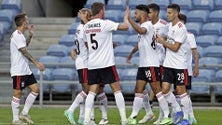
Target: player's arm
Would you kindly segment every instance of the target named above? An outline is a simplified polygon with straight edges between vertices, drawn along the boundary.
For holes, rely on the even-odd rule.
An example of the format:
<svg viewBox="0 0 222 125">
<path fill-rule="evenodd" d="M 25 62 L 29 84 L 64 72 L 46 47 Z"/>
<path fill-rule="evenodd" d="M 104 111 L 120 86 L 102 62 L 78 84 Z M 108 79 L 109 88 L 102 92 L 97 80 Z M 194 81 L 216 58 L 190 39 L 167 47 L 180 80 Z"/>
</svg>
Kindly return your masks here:
<svg viewBox="0 0 222 125">
<path fill-rule="evenodd" d="M 29 29 L 29 34 L 27 38 L 26 39 L 26 45 L 28 46 L 30 44 L 33 34 L 34 25 L 32 25 L 28 27 Z"/>
<path fill-rule="evenodd" d="M 127 8 L 130 9 L 127 7 L 125 12 L 124 19 L 122 24 L 119 24 L 117 29 L 120 30 L 128 30 L 129 28 L 128 14 L 127 10 L 128 12 L 129 10 L 128 11 Z"/>
<path fill-rule="evenodd" d="M 26 47 L 21 47 L 19 50 L 29 61 L 36 65 L 36 67 L 38 67 L 40 71 L 44 71 L 45 68 L 43 64 L 39 62 L 34 58 L 33 58 L 29 52 L 27 51 Z"/>
<path fill-rule="evenodd" d="M 73 60 L 75 60 L 77 56 L 77 50 L 75 48 L 71 51 L 70 55 Z"/>
<path fill-rule="evenodd" d="M 199 56 L 196 48 L 192 48 L 192 52 L 194 59 L 194 67 L 193 76 L 196 77 L 199 75 Z"/>
<path fill-rule="evenodd" d="M 162 37 L 158 35 L 157 34 L 156 41 L 158 42 L 162 44 L 163 44 L 164 47 L 168 48 L 173 51 L 176 52 L 178 51 L 181 45 L 181 43 L 176 41 L 174 42 L 176 43 L 172 44 L 168 42 Z"/>
<path fill-rule="evenodd" d="M 130 63 L 131 65 L 131 61 L 130 61 L 134 53 L 136 53 L 138 50 L 138 44 L 137 44 L 130 53 L 127 58 L 127 63 Z"/>
</svg>

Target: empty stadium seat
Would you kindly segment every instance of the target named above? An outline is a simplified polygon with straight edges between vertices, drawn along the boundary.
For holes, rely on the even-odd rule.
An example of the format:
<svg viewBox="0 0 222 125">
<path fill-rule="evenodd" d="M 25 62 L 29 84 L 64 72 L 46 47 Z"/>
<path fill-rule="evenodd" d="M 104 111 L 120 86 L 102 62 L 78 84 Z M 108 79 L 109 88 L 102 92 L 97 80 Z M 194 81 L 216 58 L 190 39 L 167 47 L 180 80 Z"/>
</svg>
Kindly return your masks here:
<svg viewBox="0 0 222 125">
<path fill-rule="evenodd" d="M 160 7 L 160 9 L 164 9 L 168 7 L 167 6 L 170 4 L 170 0 L 152 0 L 152 3 L 155 3 L 159 5 Z"/>
<path fill-rule="evenodd" d="M 122 11 L 116 10 L 106 10 L 105 13 L 105 17 L 103 18 L 107 19 L 117 22 L 119 22 L 119 18 L 121 13 L 120 12 Z M 121 19 L 120 21 L 122 21 Z"/>
<path fill-rule="evenodd" d="M 208 20 L 211 22 L 222 22 L 222 10 L 217 10 L 210 12 Z"/>
<path fill-rule="evenodd" d="M 91 5 L 95 2 L 100 2 L 104 4 L 105 4 L 105 1 L 103 0 L 87 0 L 85 7 L 87 8 L 91 8 Z"/>
<path fill-rule="evenodd" d="M 214 8 L 214 0 L 193 0 L 193 7 L 191 8 L 196 9 L 200 9 L 205 10 L 203 9 L 208 10 L 213 10 Z"/>
<path fill-rule="evenodd" d="M 128 65 L 126 61 L 127 61 L 127 58 L 125 57 L 119 56 L 115 56 L 115 63 L 117 68 L 119 69 L 123 69 Z"/>
<path fill-rule="evenodd" d="M 210 93 L 210 86 L 208 85 L 193 85 L 192 88 L 193 89 L 189 92 L 192 94 L 205 94 L 209 95 Z"/>
<path fill-rule="evenodd" d="M 44 64 L 45 64 L 47 68 L 55 68 L 58 66 L 55 64 L 58 64 L 60 60 L 60 58 L 55 56 L 43 56 L 41 57 L 40 57 L 39 61 Z"/>
<path fill-rule="evenodd" d="M 218 23 L 217 23 L 211 22 L 213 23 L 205 23 L 202 28 L 202 34 L 213 35 L 221 35 L 222 33 L 222 24 Z"/>
<path fill-rule="evenodd" d="M 186 22 L 186 27 L 188 31 L 193 33 L 195 35 L 200 35 L 200 32 L 203 24 L 198 22 L 188 22 L 187 24 Z"/>
<path fill-rule="evenodd" d="M 71 35 L 65 34 L 67 35 L 64 35 L 60 38 L 59 43 L 61 45 L 69 46 L 73 46 L 74 45 L 75 35 Z"/>
<path fill-rule="evenodd" d="M 139 64 L 139 56 L 134 56 L 133 58 L 132 56 L 131 63 L 138 66 Z"/>
<path fill-rule="evenodd" d="M 68 49 L 69 48 L 63 45 L 59 45 L 55 44 L 56 45 L 52 45 L 48 48 L 47 55 L 55 56 L 62 57 L 69 55 L 68 54 L 68 50 L 67 52 Z"/>
<path fill-rule="evenodd" d="M 17 13 L 21 12 L 22 8 L 21 7 L 22 2 L 21 4 L 21 0 L 3 0 L 1 4 L 1 9 L 12 9 L 17 11 Z"/>
<path fill-rule="evenodd" d="M 65 67 L 69 68 L 67 67 L 71 68 L 75 68 L 75 62 L 70 56 L 66 56 L 61 58 L 60 59 L 59 63 L 62 64 L 63 64 L 63 66 L 61 65 L 60 67 L 64 67 L 65 69 Z"/>
<path fill-rule="evenodd" d="M 128 45 L 134 46 L 137 45 L 138 41 L 139 40 L 138 35 L 130 35 L 127 40 L 126 43 Z"/>
<path fill-rule="evenodd" d="M 209 17 L 209 10 L 190 10 L 192 11 L 188 12 L 187 17 L 187 21 L 190 22 L 202 22 L 202 23 L 207 21 L 208 15 Z"/>
<path fill-rule="evenodd" d="M 203 57 L 204 53 L 204 51 L 202 47 L 201 46 L 197 46 L 197 50 L 199 57 L 199 58 Z"/>
<path fill-rule="evenodd" d="M 215 82 L 222 82 L 222 70 L 218 70 L 215 75 Z"/>
<path fill-rule="evenodd" d="M 124 9 L 126 5 L 125 6 L 126 3 L 121 0 L 109 0 L 107 4 L 106 9 L 120 10 L 124 10 Z"/>
<path fill-rule="evenodd" d="M 133 9 L 135 9 L 136 6 L 140 4 L 148 5 L 148 1 L 146 0 L 129 0 L 129 7 Z"/>
<path fill-rule="evenodd" d="M 124 56 L 124 57 L 128 56 L 134 47 L 129 45 L 119 45 L 121 46 L 117 46 L 114 50 L 114 54 L 117 56 Z"/>
<path fill-rule="evenodd" d="M 215 44 L 218 45 L 222 46 L 222 36 L 218 38 Z"/>
<path fill-rule="evenodd" d="M 52 71 L 52 76 L 53 80 L 69 80 L 67 81 L 73 80 L 77 80 L 77 75 L 75 74 L 73 69 L 67 68 L 57 68 Z"/>
<path fill-rule="evenodd" d="M 221 59 L 213 57 L 203 57 L 199 59 L 199 64 L 217 64 L 221 63 Z"/>
<path fill-rule="evenodd" d="M 209 46 L 214 45 L 218 37 L 215 35 L 203 35 L 196 37 L 196 41 L 198 46 L 204 47 L 208 47 Z"/>
<path fill-rule="evenodd" d="M 76 30 L 78 26 L 80 23 L 79 22 L 76 22 L 72 23 L 72 24 L 69 29 L 68 32 L 68 34 L 75 34 L 76 32 Z"/>
<path fill-rule="evenodd" d="M 192 8 L 192 1 L 190 0 L 172 0 L 171 3 L 175 3 L 179 5 L 180 5 L 180 9 L 187 10 L 191 10 Z"/>
<path fill-rule="evenodd" d="M 117 45 L 123 45 L 126 41 L 127 36 L 125 35 L 120 35 L 117 34 L 113 35 L 113 42 L 117 43 Z"/>
<path fill-rule="evenodd" d="M 214 87 L 214 91 L 216 95 L 222 95 L 222 86 L 221 85 L 217 85 L 215 86 Z M 221 81 L 220 80 L 220 82 L 221 82 Z"/>
<path fill-rule="evenodd" d="M 220 10 L 221 8 L 222 10 L 222 4 L 221 0 L 214 0 L 215 5 L 214 3 L 214 9 Z"/>
<path fill-rule="evenodd" d="M 136 80 L 137 70 L 137 68 L 126 68 L 128 69 L 125 69 L 122 71 L 122 75 L 121 80 L 127 80 L 125 81 L 130 80 Z"/>
<path fill-rule="evenodd" d="M 218 46 L 214 45 L 215 46 L 210 46 L 205 48 L 204 51 L 204 56 L 211 57 L 216 57 L 221 58 L 222 56 L 222 46 Z"/>
<path fill-rule="evenodd" d="M 161 9 L 159 13 L 159 17 L 162 19 L 167 20 L 166 14 L 166 10 L 164 9 L 165 10 Z"/>
<path fill-rule="evenodd" d="M 214 80 L 215 74 L 215 70 L 207 69 L 200 69 L 199 72 L 199 76 L 197 77 L 193 77 L 192 81 L 195 82 L 213 82 Z"/>
<path fill-rule="evenodd" d="M 3 24 L 4 28 L 4 31 L 8 31 L 11 27 L 13 20 L 13 12 L 10 10 L 0 10 L 0 23 Z"/>
</svg>

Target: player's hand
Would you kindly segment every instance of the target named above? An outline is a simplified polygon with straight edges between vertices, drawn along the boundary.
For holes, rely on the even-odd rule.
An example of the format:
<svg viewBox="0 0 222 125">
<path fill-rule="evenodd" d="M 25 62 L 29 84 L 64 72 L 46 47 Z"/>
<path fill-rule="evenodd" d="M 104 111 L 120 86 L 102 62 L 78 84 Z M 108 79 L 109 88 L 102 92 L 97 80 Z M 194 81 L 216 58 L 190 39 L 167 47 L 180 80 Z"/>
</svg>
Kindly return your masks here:
<svg viewBox="0 0 222 125">
<path fill-rule="evenodd" d="M 132 64 L 131 60 L 132 56 L 130 54 L 127 58 L 126 62 L 130 64 Z"/>
<path fill-rule="evenodd" d="M 34 30 L 34 25 L 32 23 L 30 26 L 28 26 L 29 33 L 32 37 Z"/>
<path fill-rule="evenodd" d="M 197 77 L 199 75 L 199 71 L 198 67 L 196 68 L 194 68 L 193 75 L 195 77 Z"/>
<path fill-rule="evenodd" d="M 36 65 L 40 71 L 44 71 L 45 70 L 45 66 L 41 63 L 39 61 Z"/>
<path fill-rule="evenodd" d="M 124 17 L 128 19 L 129 17 L 130 19 L 130 10 L 129 6 L 126 6 L 125 14 Z"/>
<path fill-rule="evenodd" d="M 156 35 L 156 40 L 157 42 L 162 44 L 164 40 L 164 38 L 157 34 Z"/>
<path fill-rule="evenodd" d="M 75 50 L 72 50 L 70 54 L 72 59 L 75 60 L 77 55 Z"/>
</svg>

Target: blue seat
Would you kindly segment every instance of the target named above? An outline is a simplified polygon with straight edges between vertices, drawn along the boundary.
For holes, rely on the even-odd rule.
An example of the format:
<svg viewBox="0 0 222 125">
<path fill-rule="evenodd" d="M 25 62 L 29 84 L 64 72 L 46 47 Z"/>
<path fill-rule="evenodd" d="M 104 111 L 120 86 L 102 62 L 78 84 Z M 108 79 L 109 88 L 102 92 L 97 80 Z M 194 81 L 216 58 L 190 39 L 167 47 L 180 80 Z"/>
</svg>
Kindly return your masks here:
<svg viewBox="0 0 222 125">
<path fill-rule="evenodd" d="M 195 35 L 200 35 L 200 32 L 203 24 L 198 22 L 188 22 L 190 23 L 186 23 L 186 27 L 188 31 L 193 33 Z"/>
<path fill-rule="evenodd" d="M 126 61 L 127 61 L 127 58 L 126 57 L 116 56 L 115 57 L 115 62 L 116 66 L 118 69 L 122 69 L 126 68 L 127 64 L 128 65 Z"/>
<path fill-rule="evenodd" d="M 208 83 L 209 82 L 213 82 L 214 80 L 215 74 L 215 70 L 209 69 L 200 69 L 199 72 L 199 76 L 197 77 L 195 77 L 191 80 L 194 82 L 204 82 Z"/>
<path fill-rule="evenodd" d="M 204 47 L 208 47 L 209 46 L 214 45 L 218 37 L 215 35 L 203 35 L 196 37 L 196 41 L 198 46 Z"/>
<path fill-rule="evenodd" d="M 63 45 L 59 45 L 55 44 L 56 45 L 52 45 L 48 48 L 47 55 L 55 56 L 62 57 L 63 57 L 68 55 L 68 51 L 66 50 L 69 48 Z"/>
<path fill-rule="evenodd" d="M 170 0 L 152 0 L 152 3 L 155 3 L 159 5 L 161 10 L 162 9 L 165 8 L 163 9 L 168 8 L 166 7 L 170 4 Z"/>
<path fill-rule="evenodd" d="M 137 70 L 137 68 L 128 68 L 126 69 L 125 69 L 121 72 L 123 73 L 121 79 L 121 80 L 125 81 L 124 80 L 128 81 L 126 80 L 136 80 Z"/>
<path fill-rule="evenodd" d="M 221 59 L 214 57 L 203 57 L 199 59 L 199 64 L 220 64 L 221 63 Z"/>
<path fill-rule="evenodd" d="M 72 23 L 72 24 L 68 30 L 68 34 L 75 34 L 76 32 L 76 30 L 78 26 L 80 23 L 79 22 L 76 22 Z"/>
<path fill-rule="evenodd" d="M 201 46 L 197 46 L 197 51 L 200 59 L 201 58 L 202 58 L 204 54 L 204 51 L 202 47 Z"/>
<path fill-rule="evenodd" d="M 75 68 L 75 61 L 70 57 L 72 56 L 64 56 L 66 57 L 61 57 L 59 63 L 64 65 L 63 66 L 59 66 L 62 67 L 66 68 L 64 67 L 69 68 Z"/>
<path fill-rule="evenodd" d="M 17 13 L 21 12 L 22 8 L 21 7 L 22 5 L 21 0 L 3 0 L 1 4 L 1 9 L 12 9 L 16 11 Z"/>
<path fill-rule="evenodd" d="M 121 0 L 109 0 L 106 7 L 107 10 L 111 9 L 114 10 L 124 10 L 124 9 L 126 5 L 126 3 Z"/>
<path fill-rule="evenodd" d="M 222 46 L 214 45 L 215 46 L 210 46 L 205 48 L 204 52 L 204 56 L 209 57 L 216 57 L 221 58 L 222 56 Z"/>
<path fill-rule="evenodd" d="M 60 59 L 59 57 L 53 56 L 43 56 L 41 57 L 40 57 L 39 61 L 44 64 L 45 64 L 47 68 L 55 68 L 58 66 L 55 64 L 58 64 Z"/>
<path fill-rule="evenodd" d="M 7 31 L 11 28 L 13 20 L 13 12 L 10 10 L 0 10 L 0 23 L 3 24 L 4 28 L 4 31 Z"/>
<path fill-rule="evenodd" d="M 222 70 L 218 70 L 215 75 L 215 82 L 222 82 Z"/>
<path fill-rule="evenodd" d="M 218 23 L 217 23 L 211 22 L 213 23 L 205 23 L 202 28 L 202 34 L 215 35 L 221 35 L 222 33 L 222 24 Z"/>
<path fill-rule="evenodd" d="M 120 12 L 122 11 L 116 10 L 106 10 L 105 13 L 105 17 L 103 18 L 107 19 L 117 22 L 119 22 L 119 18 L 121 13 Z M 121 21 L 122 21 L 122 20 L 121 19 Z"/>
<path fill-rule="evenodd" d="M 216 10 L 211 12 L 210 12 L 208 20 L 211 22 L 221 22 L 222 20 L 222 10 Z"/>
<path fill-rule="evenodd" d="M 222 8 L 222 4 L 221 0 L 214 0 L 215 5 L 214 3 L 214 9 L 219 10 L 221 10 Z"/>
<path fill-rule="evenodd" d="M 57 68 L 52 71 L 52 76 L 53 80 L 66 80 L 70 81 L 73 80 L 77 80 L 77 76 L 74 72 L 74 69 L 68 68 Z"/>
<path fill-rule="evenodd" d="M 129 45 L 119 45 L 121 46 L 117 46 L 114 50 L 114 53 L 116 56 L 120 56 L 127 57 L 130 53 L 134 47 Z"/>
<path fill-rule="evenodd" d="M 222 36 L 218 38 L 215 44 L 218 45 L 222 46 Z"/>
<path fill-rule="evenodd" d="M 113 37 L 113 42 L 117 43 L 117 45 L 123 45 L 126 41 L 127 36 L 126 35 L 122 35 L 114 34 Z"/>
<path fill-rule="evenodd" d="M 221 85 L 217 85 L 215 86 L 214 87 L 214 91 L 216 95 L 222 95 L 222 86 Z M 221 82 L 220 80 L 219 82 Z"/>
<path fill-rule="evenodd" d="M 132 56 L 131 63 L 138 66 L 139 64 L 139 56 L 134 56 L 133 58 Z"/>
<path fill-rule="evenodd" d="M 187 21 L 190 22 L 206 22 L 209 15 L 209 10 L 190 10 L 192 11 L 188 12 L 187 17 Z"/>
<path fill-rule="evenodd" d="M 148 5 L 148 1 L 146 0 L 129 0 L 129 7 L 133 9 L 135 9 L 136 6 L 140 4 Z"/>
<path fill-rule="evenodd" d="M 209 10 L 213 10 L 214 8 L 214 0 L 193 0 L 193 5 L 192 9 L 196 9 Z"/>
<path fill-rule="evenodd" d="M 105 4 L 105 1 L 103 0 L 87 0 L 85 7 L 87 8 L 91 8 L 91 5 L 95 2 L 100 2 L 104 4 Z"/>
<path fill-rule="evenodd" d="M 43 72 L 43 80 L 52 80 L 51 71 L 51 69 L 46 68 Z M 37 80 L 41 79 L 40 78 L 40 72 L 38 68 L 34 68 L 33 70 L 32 68 L 32 72 Z"/>
<path fill-rule="evenodd" d="M 180 9 L 187 10 L 191 10 L 192 8 L 192 1 L 190 0 L 172 0 L 171 3 L 175 3 L 179 5 L 180 5 Z"/>
<path fill-rule="evenodd" d="M 126 43 L 128 45 L 134 46 L 137 45 L 138 41 L 139 40 L 138 35 L 130 35 L 127 40 Z"/>
<path fill-rule="evenodd" d="M 166 10 L 161 9 L 159 13 L 159 17 L 162 19 L 167 20 L 166 14 Z"/>
<path fill-rule="evenodd" d="M 209 95 L 210 93 L 210 86 L 208 85 L 193 85 L 192 88 L 193 89 L 189 92 L 192 94 L 202 94 L 200 95 L 204 94 Z"/>
<path fill-rule="evenodd" d="M 65 34 L 67 35 L 64 35 L 60 38 L 59 43 L 61 45 L 69 46 L 73 46 L 74 45 L 75 35 L 71 35 Z"/>
</svg>

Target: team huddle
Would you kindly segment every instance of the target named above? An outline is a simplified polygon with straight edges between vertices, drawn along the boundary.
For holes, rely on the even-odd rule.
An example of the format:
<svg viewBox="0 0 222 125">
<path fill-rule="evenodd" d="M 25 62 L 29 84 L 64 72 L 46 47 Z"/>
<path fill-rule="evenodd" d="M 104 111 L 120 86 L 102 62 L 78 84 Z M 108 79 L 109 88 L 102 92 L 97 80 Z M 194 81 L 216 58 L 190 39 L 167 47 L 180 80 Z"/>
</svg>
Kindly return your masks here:
<svg viewBox="0 0 222 125">
<path fill-rule="evenodd" d="M 82 85 L 82 91 L 77 96 L 69 108 L 63 113 L 71 124 L 96 125 L 94 115 L 94 102 L 96 95 L 99 101 L 99 106 L 102 113 L 102 118 L 98 124 L 101 125 L 109 124 L 107 113 L 107 99 L 104 88 L 107 83 L 112 89 L 120 116 L 120 125 L 128 125 L 143 124 L 150 120 L 156 119 L 149 103 L 149 97 L 146 88 L 147 82 L 150 85 L 152 92 L 157 98 L 160 110 L 158 119 L 152 124 L 168 125 L 166 124 L 188 125 L 197 123 L 193 113 L 192 104 L 189 94 L 191 87 L 191 78 L 198 76 L 198 57 L 196 41 L 193 34 L 188 32 L 185 25 L 186 21 L 186 16 L 180 13 L 180 6 L 176 4 L 172 4 L 168 5 L 166 15 L 169 22 L 159 18 L 160 7 L 156 4 L 142 5 L 137 5 L 134 14 L 135 21 L 130 15 L 130 8 L 126 7 L 123 23 L 118 23 L 104 19 L 105 11 L 105 7 L 104 3 L 94 2 L 90 9 L 84 8 L 78 11 L 78 16 L 81 20 L 81 24 L 77 27 L 75 41 L 75 47 L 71 53 L 71 57 L 75 60 L 76 67 L 81 85 Z M 30 124 L 34 123 L 29 116 L 28 112 L 39 92 L 38 87 L 36 87 L 36 81 L 27 64 L 28 59 L 33 63 L 43 72 L 44 66 L 32 57 L 26 50 L 32 36 L 32 28 L 29 28 L 30 35 L 26 40 L 23 35 L 28 26 L 27 15 L 17 15 L 16 18 L 22 18 L 22 22 L 17 20 L 17 29 L 12 35 L 10 47 L 12 46 L 14 51 L 11 50 L 11 55 L 15 50 L 24 61 L 11 59 L 14 65 L 25 65 L 27 68 L 20 74 L 22 68 L 15 70 L 17 66 L 11 67 L 11 75 L 13 79 L 13 83 L 14 93 L 12 101 L 13 120 L 12 125 Z M 127 118 L 126 113 L 124 97 L 121 91 L 120 81 L 115 64 L 114 48 L 115 44 L 112 38 L 112 32 L 118 30 L 126 31 L 130 28 L 130 24 L 138 34 L 138 42 L 127 58 L 126 62 L 131 63 L 131 59 L 134 53 L 139 52 L 139 62 L 135 87 L 135 95 L 133 103 L 131 115 Z M 28 86 L 32 90 L 26 100 L 23 111 L 19 114 L 19 103 L 21 95 L 21 90 Z M 137 116 L 139 112 L 144 107 L 146 114 L 143 118 L 137 122 Z M 77 107 L 80 107 L 79 120 L 75 121 L 73 115 Z M 194 58 L 194 70 L 192 70 L 192 55 Z M 21 44 L 15 43 L 16 40 L 21 41 Z M 171 87 L 173 83 L 174 91 L 172 92 Z M 169 110 L 171 105 L 172 111 Z"/>
</svg>

